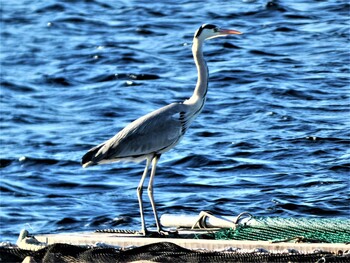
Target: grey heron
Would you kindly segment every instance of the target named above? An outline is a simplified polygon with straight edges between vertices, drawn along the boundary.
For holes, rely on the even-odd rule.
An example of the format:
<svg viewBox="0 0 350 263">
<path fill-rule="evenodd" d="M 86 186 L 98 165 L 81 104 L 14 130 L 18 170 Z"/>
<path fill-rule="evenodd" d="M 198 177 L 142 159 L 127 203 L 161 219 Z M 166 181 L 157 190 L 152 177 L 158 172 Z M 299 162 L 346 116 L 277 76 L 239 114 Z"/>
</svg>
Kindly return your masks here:
<svg viewBox="0 0 350 263">
<path fill-rule="evenodd" d="M 162 234 L 162 230 L 159 220 L 153 196 L 153 183 L 157 164 L 161 155 L 177 145 L 188 129 L 190 125 L 197 115 L 202 111 L 206 98 L 208 86 L 208 69 L 202 51 L 204 40 L 232 34 L 241 34 L 241 32 L 234 30 L 222 29 L 214 25 L 208 24 L 203 24 L 194 34 L 192 50 L 194 60 L 198 73 L 198 79 L 192 96 L 183 102 L 170 104 L 143 116 L 129 124 L 112 138 L 89 150 L 82 158 L 82 165 L 84 168 L 89 166 L 120 161 L 141 161 L 146 160 L 146 164 L 141 179 L 137 188 L 137 193 L 140 211 L 141 221 L 141 234 L 146 235 L 147 231 L 144 218 L 144 213 L 142 195 L 144 182 L 151 164 L 152 166 L 148 187 L 148 194 L 153 211 L 158 232 Z"/>
</svg>

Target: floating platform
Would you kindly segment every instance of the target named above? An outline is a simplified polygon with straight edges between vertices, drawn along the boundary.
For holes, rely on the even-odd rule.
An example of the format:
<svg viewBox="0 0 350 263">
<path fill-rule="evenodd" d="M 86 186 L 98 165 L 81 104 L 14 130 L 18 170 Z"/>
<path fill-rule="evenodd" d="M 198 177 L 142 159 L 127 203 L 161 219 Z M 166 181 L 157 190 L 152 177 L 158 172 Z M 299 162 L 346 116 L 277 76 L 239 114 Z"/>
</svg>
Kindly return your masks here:
<svg viewBox="0 0 350 263">
<path fill-rule="evenodd" d="M 93 232 L 83 232 L 31 235 L 25 230 L 21 231 L 17 244 L 17 248 L 0 248 L 2 254 L 10 256 L 29 256 L 28 262 L 35 262 L 43 259 L 38 257 L 44 255 L 55 260 L 58 255 L 60 262 L 69 262 L 72 257 L 81 262 L 107 262 L 111 261 L 118 262 L 142 261 L 173 262 L 231 262 L 314 262 L 328 258 L 332 262 L 350 262 L 350 220 L 336 219 L 282 218 L 260 217 L 254 217 L 246 212 L 234 217 L 227 217 L 215 216 L 206 212 L 202 212 L 198 215 L 162 215 L 161 220 L 162 225 L 170 230 L 165 234 L 160 236 L 156 231 L 150 231 L 147 236 L 143 236 L 136 231 L 110 229 Z"/>
<path fill-rule="evenodd" d="M 188 249 L 197 250 L 222 251 L 239 250 L 248 252 L 257 251 L 267 251 L 275 253 L 284 253 L 290 251 L 298 251 L 298 253 L 310 253 L 316 251 L 324 251 L 332 253 L 337 253 L 340 251 L 350 251 L 350 244 L 328 243 L 299 243 L 287 242 L 273 243 L 269 241 L 256 241 L 234 240 L 211 240 L 201 239 L 175 238 L 167 237 L 161 238 L 149 237 L 145 237 L 129 234 L 97 233 L 85 232 L 87 233 L 72 233 L 50 234 L 36 235 L 35 237 L 38 241 L 49 245 L 57 243 L 64 243 L 74 245 L 88 245 L 92 246 L 101 245 L 106 245 L 120 248 L 137 247 L 160 242 L 169 242 Z M 179 234 L 187 237 L 190 235 L 196 235 L 201 233 L 186 231 L 180 231 Z"/>
</svg>

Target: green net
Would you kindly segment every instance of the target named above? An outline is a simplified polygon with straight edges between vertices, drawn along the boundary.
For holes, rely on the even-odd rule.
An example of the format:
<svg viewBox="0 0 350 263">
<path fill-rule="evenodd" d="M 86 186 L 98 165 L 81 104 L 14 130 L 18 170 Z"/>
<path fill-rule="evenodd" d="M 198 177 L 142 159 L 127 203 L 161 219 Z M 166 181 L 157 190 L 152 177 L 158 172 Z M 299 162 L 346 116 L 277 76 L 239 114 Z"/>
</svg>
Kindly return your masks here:
<svg viewBox="0 0 350 263">
<path fill-rule="evenodd" d="M 248 222 L 242 225 L 238 225 L 236 229 L 225 229 L 214 233 L 215 239 L 224 240 L 243 240 L 281 242 L 310 242 L 333 243 L 350 243 L 350 220 L 338 219 L 287 218 L 269 217 L 254 217 Z"/>
</svg>

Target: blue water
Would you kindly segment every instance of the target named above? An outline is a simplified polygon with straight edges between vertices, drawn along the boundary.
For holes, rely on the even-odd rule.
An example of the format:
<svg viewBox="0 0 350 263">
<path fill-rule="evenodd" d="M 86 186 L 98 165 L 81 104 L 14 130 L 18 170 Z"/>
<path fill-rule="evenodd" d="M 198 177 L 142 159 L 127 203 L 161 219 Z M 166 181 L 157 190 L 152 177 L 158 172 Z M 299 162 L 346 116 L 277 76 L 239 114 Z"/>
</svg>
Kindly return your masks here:
<svg viewBox="0 0 350 263">
<path fill-rule="evenodd" d="M 111 137 L 132 120 L 169 103 L 186 99 L 191 95 L 196 81 L 196 70 L 192 59 L 191 44 L 193 34 L 202 23 L 210 23 L 244 32 L 245 34 L 210 40 L 206 43 L 205 54 L 210 72 L 208 99 L 204 110 L 192 125 L 182 142 L 173 150 L 163 155 L 158 167 L 155 183 L 155 197 L 160 213 L 198 213 L 202 210 L 210 210 L 217 214 L 235 215 L 246 210 L 254 215 L 349 218 L 349 175 L 350 139 L 349 88 L 350 80 L 349 1 L 246 1 L 198 1 L 184 0 L 176 1 L 18 0 L 1 2 L 1 44 L 1 240 L 14 241 L 23 227 L 34 233 L 68 231 L 86 231 L 104 228 L 139 229 L 140 224 L 136 190 L 145 163 L 114 164 L 82 169 L 80 165 L 81 156 L 90 148 Z M 150 227 L 155 225 L 149 202 L 146 202 L 146 220 Z"/>
</svg>

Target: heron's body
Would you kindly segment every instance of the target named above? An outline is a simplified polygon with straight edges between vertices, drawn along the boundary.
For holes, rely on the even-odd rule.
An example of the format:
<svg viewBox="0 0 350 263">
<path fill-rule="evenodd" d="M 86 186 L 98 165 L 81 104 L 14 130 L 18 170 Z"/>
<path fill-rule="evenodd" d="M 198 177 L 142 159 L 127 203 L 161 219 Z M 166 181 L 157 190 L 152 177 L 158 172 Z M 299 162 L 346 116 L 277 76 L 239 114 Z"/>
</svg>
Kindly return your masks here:
<svg viewBox="0 0 350 263">
<path fill-rule="evenodd" d="M 186 123 L 181 119 L 182 112 L 185 112 L 187 108 L 185 104 L 177 103 L 173 103 L 150 113 L 134 121 L 128 125 L 113 137 L 104 143 L 97 146 L 89 151 L 90 154 L 85 155 L 83 159 L 84 167 L 100 163 L 106 163 L 118 161 L 141 161 L 156 154 L 162 154 L 175 146 L 179 142 L 186 130 Z M 84 158 L 89 161 L 85 162 Z"/>
<path fill-rule="evenodd" d="M 173 103 L 152 112 L 134 121 L 128 125 L 113 137 L 105 142 L 91 149 L 82 157 L 82 167 L 120 161 L 141 161 L 146 159 L 146 166 L 137 191 L 139 201 L 142 225 L 142 233 L 146 235 L 146 230 L 143 213 L 142 190 L 144 181 L 147 174 L 150 163 L 152 162 L 152 169 L 148 189 L 150 199 L 154 213 L 158 231 L 159 233 L 161 230 L 153 198 L 153 181 L 157 162 L 163 153 L 173 148 L 181 139 L 196 116 L 202 111 L 206 98 L 208 83 L 208 70 L 202 52 L 202 45 L 205 39 L 213 38 L 218 36 L 230 34 L 239 34 L 240 32 L 232 30 L 222 30 L 212 25 L 203 25 L 197 31 L 194 38 L 192 50 L 198 73 L 198 78 L 196 86 L 192 96 L 187 100 L 181 103 Z"/>
</svg>

